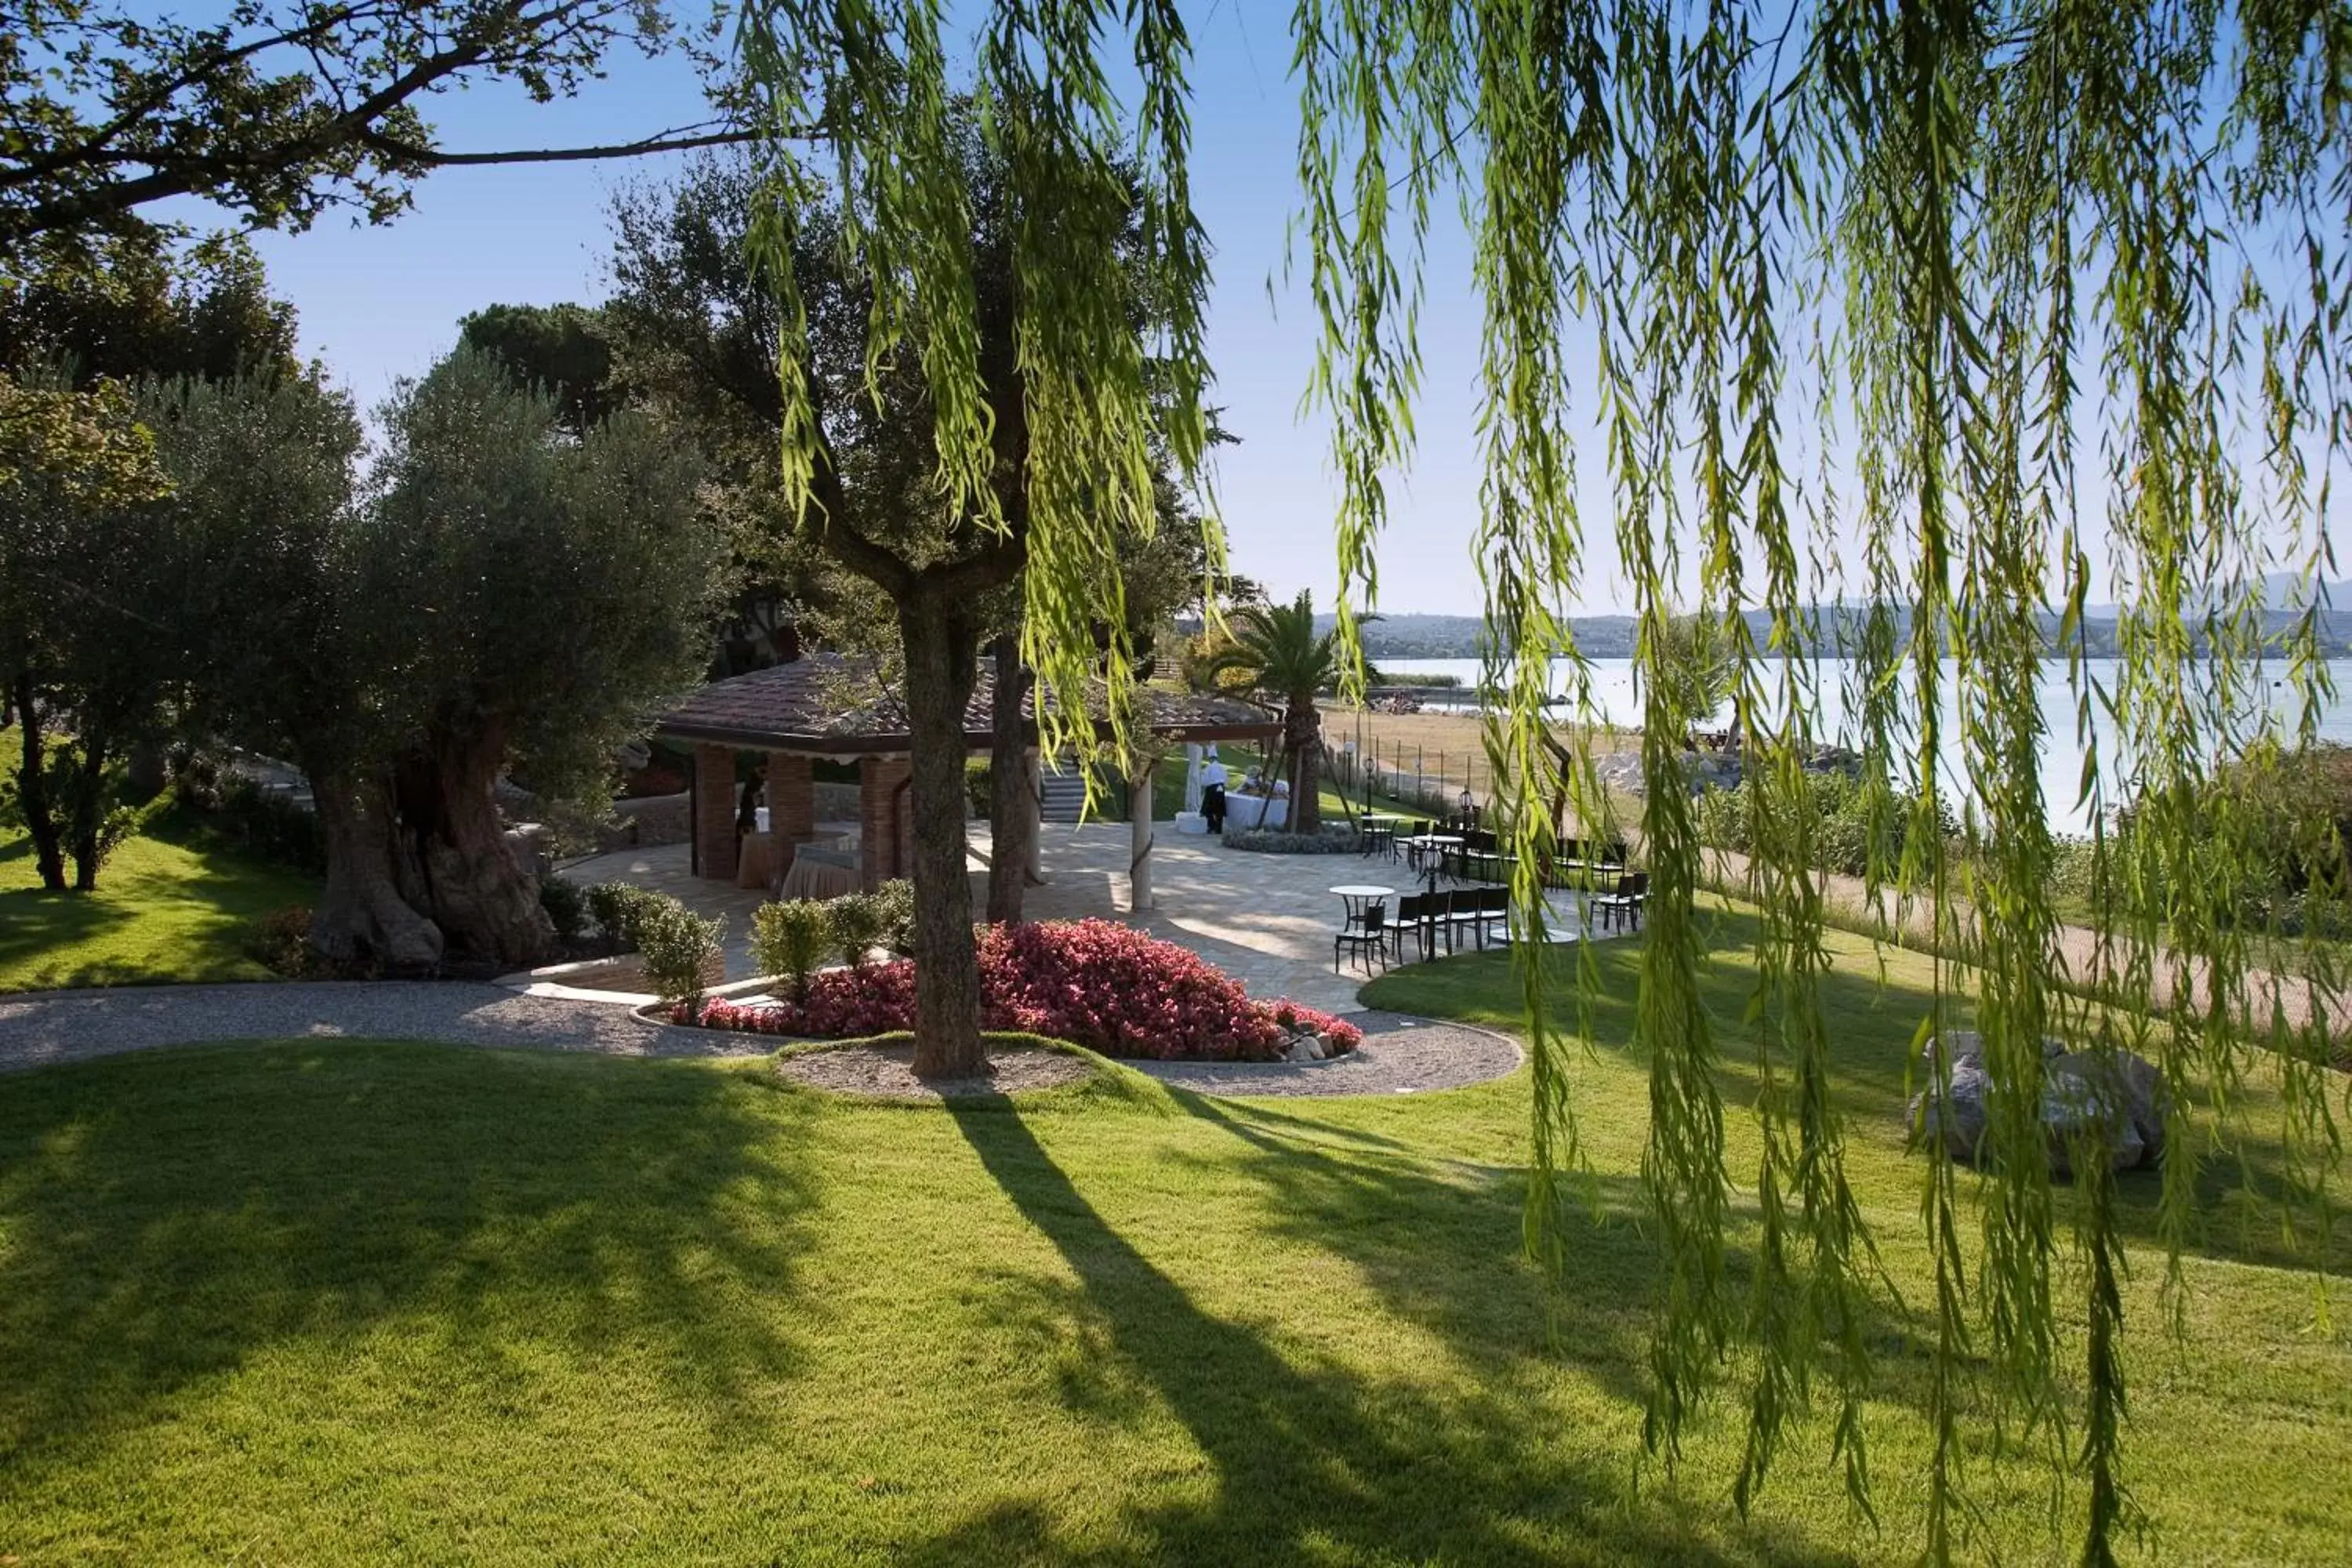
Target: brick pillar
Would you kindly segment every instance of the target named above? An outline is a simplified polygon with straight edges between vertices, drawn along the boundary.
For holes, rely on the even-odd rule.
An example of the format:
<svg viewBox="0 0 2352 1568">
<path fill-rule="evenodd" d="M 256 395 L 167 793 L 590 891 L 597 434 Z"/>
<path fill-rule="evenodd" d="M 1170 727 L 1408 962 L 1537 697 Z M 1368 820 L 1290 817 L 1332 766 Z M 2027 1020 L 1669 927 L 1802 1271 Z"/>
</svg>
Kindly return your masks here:
<svg viewBox="0 0 2352 1568">
<path fill-rule="evenodd" d="M 694 824 L 695 869 L 705 879 L 732 882 L 737 871 L 739 843 L 735 826 L 736 810 L 734 752 L 728 747 L 704 743 L 695 747 Z"/>
<path fill-rule="evenodd" d="M 770 812 L 771 835 L 776 848 L 776 866 L 780 874 L 790 868 L 797 847 L 814 838 L 815 826 L 812 764 L 806 754 L 772 751 L 768 755 L 766 798 Z"/>
<path fill-rule="evenodd" d="M 903 756 L 866 757 L 860 761 L 861 884 L 869 891 L 885 880 L 908 875 L 908 851 L 903 826 L 910 814 L 911 798 L 899 799 L 898 786 L 910 777 L 911 760 Z"/>
</svg>

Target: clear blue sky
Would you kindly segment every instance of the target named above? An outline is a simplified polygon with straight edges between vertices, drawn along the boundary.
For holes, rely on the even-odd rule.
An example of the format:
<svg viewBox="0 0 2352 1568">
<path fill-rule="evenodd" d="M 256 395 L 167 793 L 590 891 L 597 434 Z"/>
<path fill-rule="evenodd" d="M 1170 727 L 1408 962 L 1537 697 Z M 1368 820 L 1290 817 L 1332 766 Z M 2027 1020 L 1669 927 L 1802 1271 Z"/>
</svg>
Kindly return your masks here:
<svg viewBox="0 0 2352 1568">
<path fill-rule="evenodd" d="M 1307 586 L 1328 606 L 1336 577 L 1325 432 L 1298 419 L 1315 337 L 1306 297 L 1281 283 L 1286 223 L 1295 204 L 1297 101 L 1289 73 L 1288 8 L 1245 0 L 1207 0 L 1192 7 L 1196 47 L 1196 201 L 1216 249 L 1211 347 L 1225 422 L 1243 441 L 1219 454 L 1216 481 L 1237 567 L 1285 595 Z M 419 373 L 453 342 L 459 317 L 486 304 L 592 300 L 604 294 L 607 198 L 620 184 L 669 174 L 676 160 L 637 159 L 606 163 L 443 170 L 418 185 L 415 210 L 386 228 L 364 228 L 331 216 L 307 235 L 257 237 L 276 288 L 299 309 L 303 345 L 367 406 L 398 377 Z M 1436 259 L 1425 336 L 1428 374 L 1418 463 L 1391 496 L 1392 526 L 1379 553 L 1386 609 L 1475 614 L 1482 603 L 1471 551 L 1477 487 L 1474 426 L 1477 312 L 1457 234 Z M 518 93 L 488 89 L 435 99 L 425 110 L 451 150 L 612 142 L 698 119 L 703 113 L 693 69 L 680 58 L 644 59 L 628 51 L 576 100 L 538 107 Z M 1602 607 L 1618 595 L 1591 595 Z"/>
</svg>

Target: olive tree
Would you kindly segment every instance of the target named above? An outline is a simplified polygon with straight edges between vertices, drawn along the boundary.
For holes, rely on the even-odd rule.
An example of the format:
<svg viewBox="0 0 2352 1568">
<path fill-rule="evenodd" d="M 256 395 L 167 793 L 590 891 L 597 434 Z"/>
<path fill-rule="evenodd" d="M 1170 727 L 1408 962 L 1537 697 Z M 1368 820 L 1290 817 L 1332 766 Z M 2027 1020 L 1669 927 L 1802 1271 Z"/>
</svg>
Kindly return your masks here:
<svg viewBox="0 0 2352 1568">
<path fill-rule="evenodd" d="M 543 795 L 595 796 L 608 782 L 612 751 L 700 673 L 723 539 L 698 506 L 698 459 L 656 423 L 615 414 L 581 438 L 564 430 L 554 401 L 520 386 L 488 356 L 461 350 L 395 393 L 379 416 L 385 452 L 362 487 L 354 479 L 358 426 L 345 402 L 307 383 L 183 388 L 170 423 L 185 548 L 190 663 L 203 716 L 226 734 L 296 757 L 309 776 L 328 851 L 328 882 L 314 915 L 313 942 L 333 958 L 415 969 L 452 956 L 518 966 L 541 960 L 553 941 L 531 874 L 506 845 L 492 786 L 513 765 Z"/>
</svg>

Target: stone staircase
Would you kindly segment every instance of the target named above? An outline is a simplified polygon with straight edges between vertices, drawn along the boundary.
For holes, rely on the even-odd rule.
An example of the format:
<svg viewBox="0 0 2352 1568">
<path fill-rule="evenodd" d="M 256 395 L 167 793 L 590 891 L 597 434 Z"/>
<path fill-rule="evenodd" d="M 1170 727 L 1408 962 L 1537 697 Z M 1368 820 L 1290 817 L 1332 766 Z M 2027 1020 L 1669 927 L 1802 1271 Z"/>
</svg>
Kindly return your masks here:
<svg viewBox="0 0 2352 1568">
<path fill-rule="evenodd" d="M 1082 821 L 1086 798 L 1085 780 L 1074 763 L 1056 771 L 1049 767 L 1042 772 L 1040 818 L 1043 823 L 1076 825 Z"/>
</svg>

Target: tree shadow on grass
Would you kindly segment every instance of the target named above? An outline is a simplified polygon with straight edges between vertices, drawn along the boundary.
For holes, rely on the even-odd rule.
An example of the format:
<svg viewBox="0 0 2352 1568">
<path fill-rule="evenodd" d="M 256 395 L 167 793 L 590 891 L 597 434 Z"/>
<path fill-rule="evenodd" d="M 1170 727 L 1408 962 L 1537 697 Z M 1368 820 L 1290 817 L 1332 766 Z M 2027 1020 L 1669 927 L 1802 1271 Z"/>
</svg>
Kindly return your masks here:
<svg viewBox="0 0 2352 1568">
<path fill-rule="evenodd" d="M 650 1344 L 661 1375 L 680 1381 L 680 1404 L 754 1436 L 761 1418 L 751 1390 L 787 1374 L 796 1358 L 769 1315 L 729 1310 L 730 1292 L 789 1293 L 814 1182 L 777 1125 L 808 1110 L 735 1074 L 659 1064 L 342 1042 L 219 1047 L 60 1068 L 13 1080 L 0 1102 L 0 1226 L 7 1285 L 0 1300 L 0 1468 L 68 1463 L 88 1440 L 139 1424 L 179 1390 L 226 1373 L 283 1341 L 349 1342 L 383 1324 L 405 1322 L 486 1379 L 499 1376 L 519 1336 L 569 1342 L 582 1361 Z"/>
<path fill-rule="evenodd" d="M 1628 1499 L 1624 1471 L 1567 1460 L 1555 1447 L 1557 1414 L 1505 1379 L 1459 1378 L 1444 1391 L 1400 1380 L 1374 1382 L 1338 1364 L 1304 1363 L 1278 1352 L 1257 1330 L 1211 1316 L 1100 1215 L 1011 1106 L 950 1103 L 957 1124 L 992 1179 L 1078 1275 L 1077 1291 L 1045 1289 L 1036 1310 L 1080 1318 L 1081 1342 L 1118 1366 L 1095 1379 L 1154 1395 L 1191 1434 L 1213 1472 L 1207 1499 L 1196 1486 L 1171 1487 L 1120 1519 L 1115 1542 L 1068 1540 L 1046 1510 L 1022 1502 L 979 1514 L 906 1559 L 938 1565 L 984 1562 L 1239 1563 L 1320 1560 L 1527 1564 L 1563 1562 L 1809 1563 L 1842 1558 L 1762 1523 L 1739 1526 L 1717 1518 L 1712 1533 L 1664 1499 Z"/>
</svg>

